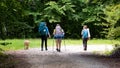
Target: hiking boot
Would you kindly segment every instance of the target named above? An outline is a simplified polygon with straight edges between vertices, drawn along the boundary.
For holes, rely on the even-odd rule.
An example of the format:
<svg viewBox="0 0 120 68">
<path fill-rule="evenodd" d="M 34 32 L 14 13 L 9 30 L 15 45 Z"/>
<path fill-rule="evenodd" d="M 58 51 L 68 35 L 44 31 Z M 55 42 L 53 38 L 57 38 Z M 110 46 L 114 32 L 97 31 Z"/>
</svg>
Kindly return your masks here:
<svg viewBox="0 0 120 68">
<path fill-rule="evenodd" d="M 84 48 L 84 51 L 88 50 L 86 49 L 88 48 Z"/>
<path fill-rule="evenodd" d="M 48 50 L 47 48 L 46 51 Z"/>
<path fill-rule="evenodd" d="M 43 49 L 40 50 L 43 51 Z"/>
<path fill-rule="evenodd" d="M 59 51 L 60 53 L 60 49 L 56 49 L 58 53 Z"/>
<path fill-rule="evenodd" d="M 57 47 L 56 51 L 60 50 L 58 49 Z"/>
<path fill-rule="evenodd" d="M 60 52 L 60 49 L 58 49 L 58 52 Z"/>
</svg>

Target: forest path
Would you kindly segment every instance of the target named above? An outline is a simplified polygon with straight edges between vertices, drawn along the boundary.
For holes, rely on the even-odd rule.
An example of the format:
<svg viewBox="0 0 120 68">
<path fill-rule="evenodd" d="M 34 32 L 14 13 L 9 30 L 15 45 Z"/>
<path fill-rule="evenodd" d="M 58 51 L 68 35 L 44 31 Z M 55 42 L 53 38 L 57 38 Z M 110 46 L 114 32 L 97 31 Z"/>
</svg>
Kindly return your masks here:
<svg viewBox="0 0 120 68">
<path fill-rule="evenodd" d="M 54 47 L 54 50 L 53 51 L 53 47 L 48 47 L 48 51 L 41 51 L 40 48 L 31 48 L 28 50 L 22 50 L 12 51 L 8 51 L 7 53 L 12 55 L 16 58 L 14 60 L 16 61 L 15 68 L 116 68 L 120 66 L 118 63 L 118 62 L 112 60 L 108 58 L 102 57 L 95 55 L 93 55 L 93 53 L 98 52 L 102 52 L 106 50 L 111 50 L 112 48 L 112 46 L 110 45 L 88 45 L 88 50 L 86 51 L 84 51 L 82 46 L 76 45 L 78 46 L 74 45 L 75 46 L 70 45 L 68 46 L 62 46 L 61 52 L 57 52 Z M 115 62 L 117 63 L 114 63 Z"/>
</svg>

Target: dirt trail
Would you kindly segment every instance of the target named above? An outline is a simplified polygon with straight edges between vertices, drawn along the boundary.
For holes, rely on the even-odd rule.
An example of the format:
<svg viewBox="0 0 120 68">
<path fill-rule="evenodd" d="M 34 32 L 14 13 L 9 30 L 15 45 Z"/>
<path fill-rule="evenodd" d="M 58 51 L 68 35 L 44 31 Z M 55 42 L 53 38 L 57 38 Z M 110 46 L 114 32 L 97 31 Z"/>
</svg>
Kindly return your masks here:
<svg viewBox="0 0 120 68">
<path fill-rule="evenodd" d="M 75 46 L 69 45 L 71 46 L 62 46 L 62 51 L 60 52 L 56 52 L 54 47 L 54 50 L 53 51 L 53 47 L 49 47 L 48 50 L 49 51 L 41 51 L 40 48 L 32 48 L 28 50 L 24 50 L 12 51 L 7 52 L 7 53 L 12 55 L 16 58 L 13 60 L 16 60 L 15 68 L 117 68 L 117 67 L 119 68 L 120 65 L 115 63 L 116 64 L 112 64 L 115 62 L 111 62 L 109 61 L 113 61 L 108 59 L 97 57 L 98 56 L 94 56 L 91 54 L 95 51 L 99 52 L 100 51 L 108 50 L 112 49 L 112 47 L 108 45 L 100 45 L 94 46 L 96 45 L 90 45 L 89 44 L 88 49 L 87 51 L 83 51 L 83 50 L 82 46 Z"/>
</svg>

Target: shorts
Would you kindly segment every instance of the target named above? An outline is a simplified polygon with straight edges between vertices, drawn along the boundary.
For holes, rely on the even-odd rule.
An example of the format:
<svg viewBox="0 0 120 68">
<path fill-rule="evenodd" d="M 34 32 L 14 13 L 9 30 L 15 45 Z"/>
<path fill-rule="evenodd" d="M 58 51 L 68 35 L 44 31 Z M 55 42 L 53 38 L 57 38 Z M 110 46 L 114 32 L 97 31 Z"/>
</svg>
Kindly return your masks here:
<svg viewBox="0 0 120 68">
<path fill-rule="evenodd" d="M 54 35 L 55 40 L 56 39 L 60 39 L 64 38 L 64 35 Z"/>
</svg>

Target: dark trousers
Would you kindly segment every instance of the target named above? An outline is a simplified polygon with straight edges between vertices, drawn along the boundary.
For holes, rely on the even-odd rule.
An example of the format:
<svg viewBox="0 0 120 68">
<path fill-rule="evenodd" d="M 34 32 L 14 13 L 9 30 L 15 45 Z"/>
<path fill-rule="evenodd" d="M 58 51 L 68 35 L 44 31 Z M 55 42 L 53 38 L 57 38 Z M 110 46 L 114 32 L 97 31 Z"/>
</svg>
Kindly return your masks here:
<svg viewBox="0 0 120 68">
<path fill-rule="evenodd" d="M 46 35 L 42 35 L 41 38 L 41 50 L 43 50 L 43 46 L 45 43 L 45 48 L 47 51 L 47 36 Z"/>
<path fill-rule="evenodd" d="M 84 50 L 87 50 L 87 44 L 88 38 L 83 38 L 83 44 Z"/>
</svg>

